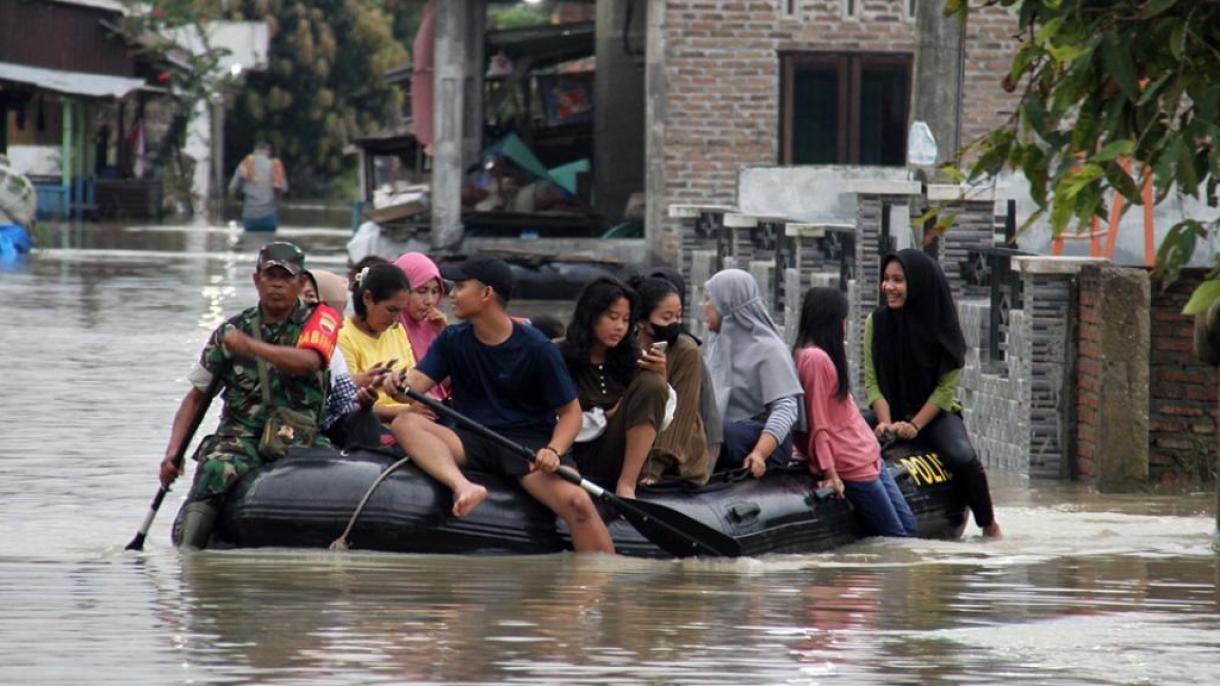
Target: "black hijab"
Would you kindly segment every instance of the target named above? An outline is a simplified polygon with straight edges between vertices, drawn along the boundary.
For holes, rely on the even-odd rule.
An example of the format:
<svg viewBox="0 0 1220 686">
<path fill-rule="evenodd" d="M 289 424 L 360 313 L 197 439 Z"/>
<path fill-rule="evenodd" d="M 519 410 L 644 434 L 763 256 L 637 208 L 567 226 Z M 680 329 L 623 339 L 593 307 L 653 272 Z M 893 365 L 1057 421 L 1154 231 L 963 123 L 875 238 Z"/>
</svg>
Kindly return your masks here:
<svg viewBox="0 0 1220 686">
<path fill-rule="evenodd" d="M 907 295 L 903 308 L 896 310 L 888 308 L 881 295 L 882 304 L 873 312 L 872 354 L 879 387 L 890 406 L 892 417 L 897 420 L 913 416 L 927 402 L 943 375 L 964 365 L 965 342 L 948 283 L 938 263 L 924 252 L 914 249 L 905 249 L 886 256 L 882 263 L 882 279 L 886 265 L 895 260 L 901 264 L 906 275 Z"/>
<path fill-rule="evenodd" d="M 685 280 L 677 270 L 667 265 L 659 265 L 651 269 L 645 276 L 649 278 L 658 278 L 663 279 L 669 282 L 677 289 L 681 304 L 685 311 L 686 303 L 686 287 Z"/>
</svg>

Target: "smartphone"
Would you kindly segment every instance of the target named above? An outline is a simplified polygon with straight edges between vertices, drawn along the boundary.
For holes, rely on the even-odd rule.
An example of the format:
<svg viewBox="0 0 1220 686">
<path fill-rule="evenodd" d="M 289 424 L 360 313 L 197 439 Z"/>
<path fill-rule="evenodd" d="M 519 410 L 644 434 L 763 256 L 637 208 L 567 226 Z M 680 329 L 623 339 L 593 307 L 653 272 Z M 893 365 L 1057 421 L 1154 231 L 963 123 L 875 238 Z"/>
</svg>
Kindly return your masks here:
<svg viewBox="0 0 1220 686">
<path fill-rule="evenodd" d="M 651 349 L 656 352 L 665 352 L 668 346 L 668 342 L 664 341 L 656 341 L 651 345 Z"/>
</svg>

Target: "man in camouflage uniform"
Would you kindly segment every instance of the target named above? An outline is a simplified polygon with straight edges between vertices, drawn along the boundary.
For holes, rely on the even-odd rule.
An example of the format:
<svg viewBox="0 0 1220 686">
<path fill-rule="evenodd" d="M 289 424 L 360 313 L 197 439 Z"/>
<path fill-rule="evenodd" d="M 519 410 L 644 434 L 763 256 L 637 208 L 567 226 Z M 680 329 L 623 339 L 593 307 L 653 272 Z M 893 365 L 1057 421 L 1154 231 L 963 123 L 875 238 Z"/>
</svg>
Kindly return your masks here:
<svg viewBox="0 0 1220 686">
<path fill-rule="evenodd" d="M 307 306 L 298 302 L 305 256 L 295 245 L 276 241 L 261 248 L 254 279 L 260 303 L 228 320 L 213 332 L 189 378 L 192 385 L 175 416 L 171 436 L 160 471 L 161 482 L 167 486 L 180 474 L 174 459 L 192 418 L 200 408 L 215 374 L 223 388 L 223 411 L 217 432 L 203 440 L 195 456 L 199 463 L 182 523 L 182 546 L 200 548 L 207 545 L 223 496 L 245 474 L 267 462 L 257 448 L 269 410 L 262 397 L 257 359 L 265 361 L 272 406 L 289 408 L 319 418 L 326 401 L 326 369 L 336 342 L 340 316 L 325 305 Z M 255 322 L 259 322 L 262 341 L 253 337 Z M 319 434 L 314 445 L 326 445 L 326 439 Z"/>
</svg>

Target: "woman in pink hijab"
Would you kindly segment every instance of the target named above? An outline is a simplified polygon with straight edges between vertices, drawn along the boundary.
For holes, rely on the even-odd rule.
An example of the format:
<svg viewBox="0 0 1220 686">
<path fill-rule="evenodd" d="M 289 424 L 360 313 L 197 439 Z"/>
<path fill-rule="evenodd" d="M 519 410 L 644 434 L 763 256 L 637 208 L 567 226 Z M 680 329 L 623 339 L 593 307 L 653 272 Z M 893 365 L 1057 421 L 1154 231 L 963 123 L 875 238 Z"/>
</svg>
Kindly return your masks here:
<svg viewBox="0 0 1220 686">
<path fill-rule="evenodd" d="M 407 252 L 393 262 L 406 274 L 411 290 L 408 306 L 400 318 L 406 331 L 416 361 L 422 360 L 434 340 L 447 325 L 447 317 L 439 308 L 444 295 L 444 287 L 439 269 L 431 259 L 419 252 Z M 449 396 L 448 385 L 438 384 L 429 393 L 442 400 Z"/>
</svg>

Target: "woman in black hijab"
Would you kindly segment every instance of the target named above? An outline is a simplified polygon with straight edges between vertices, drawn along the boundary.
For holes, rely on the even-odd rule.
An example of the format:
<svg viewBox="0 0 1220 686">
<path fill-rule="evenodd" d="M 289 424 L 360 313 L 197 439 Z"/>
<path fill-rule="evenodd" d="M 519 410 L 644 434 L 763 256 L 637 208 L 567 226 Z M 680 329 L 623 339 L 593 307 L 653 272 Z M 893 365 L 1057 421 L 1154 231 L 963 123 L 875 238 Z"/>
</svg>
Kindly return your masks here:
<svg viewBox="0 0 1220 686">
<path fill-rule="evenodd" d="M 715 399 L 715 391 L 705 359 L 700 356 L 701 390 L 699 412 L 704 424 L 709 459 L 712 467 L 716 465 L 723 441 L 723 423 Z M 684 319 L 688 312 L 686 284 L 681 274 L 674 268 L 667 265 L 659 265 L 654 267 L 645 275 L 649 278 L 658 278 L 670 282 L 677 291 Z M 698 346 L 702 346 L 702 341 L 689 332 L 685 324 L 681 326 L 682 334 L 688 337 Z"/>
<path fill-rule="evenodd" d="M 938 453 L 965 490 L 967 502 L 985 536 L 998 538 L 1001 531 L 995 519 L 985 471 L 971 443 L 961 416 L 961 405 L 955 393 L 965 354 L 965 342 L 947 281 L 937 261 L 918 249 L 906 249 L 887 256 L 883 262 L 880 291 L 881 304 L 865 323 L 865 387 L 877 421 L 875 429 L 879 437 L 894 435 L 907 441 L 920 435 Z"/>
</svg>

